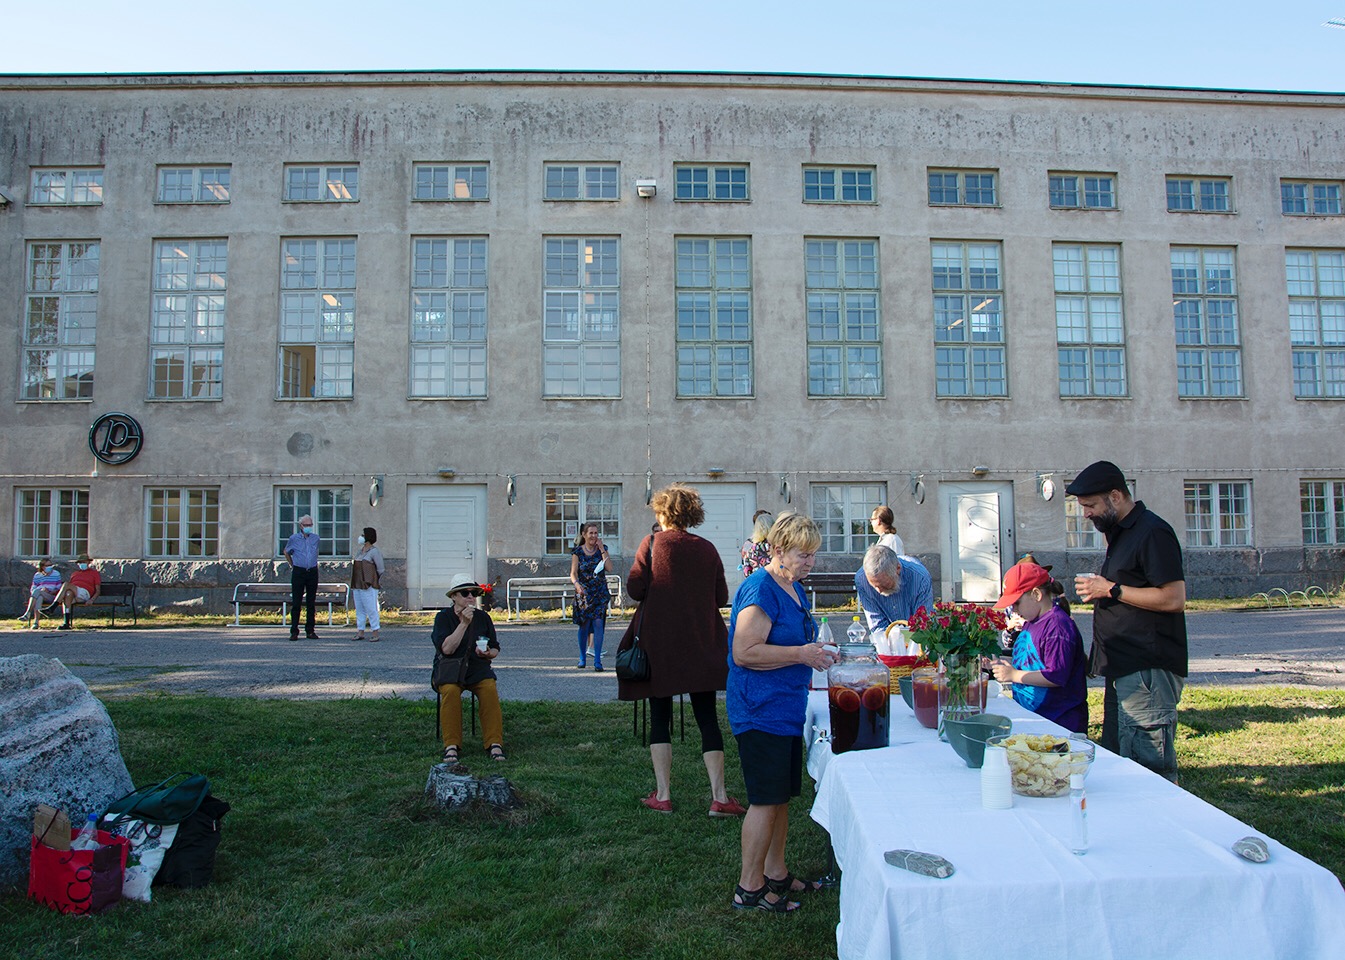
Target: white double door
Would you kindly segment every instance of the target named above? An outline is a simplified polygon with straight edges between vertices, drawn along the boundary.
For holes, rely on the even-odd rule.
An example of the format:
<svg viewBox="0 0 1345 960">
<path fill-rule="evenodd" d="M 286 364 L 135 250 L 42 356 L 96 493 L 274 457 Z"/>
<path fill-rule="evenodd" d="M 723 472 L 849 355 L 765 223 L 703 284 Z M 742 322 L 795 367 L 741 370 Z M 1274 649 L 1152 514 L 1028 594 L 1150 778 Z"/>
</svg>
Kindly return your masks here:
<svg viewBox="0 0 1345 960">
<path fill-rule="evenodd" d="M 445 592 L 452 576 L 463 575 L 484 583 L 487 571 L 486 528 L 486 485 L 420 486 L 408 487 L 408 528 L 407 577 L 409 609 L 434 608 L 446 605 Z"/>
<path fill-rule="evenodd" d="M 722 560 L 731 598 L 742 578 L 742 574 L 738 567 L 741 561 L 740 548 L 751 532 L 751 518 L 756 509 L 755 484 L 710 483 L 697 486 L 706 513 L 704 523 L 690 531 L 710 541 L 716 548 Z"/>
</svg>

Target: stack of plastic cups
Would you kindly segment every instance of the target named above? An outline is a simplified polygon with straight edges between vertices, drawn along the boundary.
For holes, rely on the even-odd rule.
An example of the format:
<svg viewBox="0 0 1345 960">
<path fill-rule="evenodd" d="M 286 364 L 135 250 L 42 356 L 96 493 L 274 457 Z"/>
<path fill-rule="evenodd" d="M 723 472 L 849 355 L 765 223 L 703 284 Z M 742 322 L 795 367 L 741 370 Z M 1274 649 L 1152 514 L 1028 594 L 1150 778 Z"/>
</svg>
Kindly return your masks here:
<svg viewBox="0 0 1345 960">
<path fill-rule="evenodd" d="M 981 795 L 983 807 L 987 809 L 1009 809 L 1013 806 L 1011 773 L 1008 763 L 1007 752 L 1004 747 L 987 744 L 981 771 Z"/>
</svg>

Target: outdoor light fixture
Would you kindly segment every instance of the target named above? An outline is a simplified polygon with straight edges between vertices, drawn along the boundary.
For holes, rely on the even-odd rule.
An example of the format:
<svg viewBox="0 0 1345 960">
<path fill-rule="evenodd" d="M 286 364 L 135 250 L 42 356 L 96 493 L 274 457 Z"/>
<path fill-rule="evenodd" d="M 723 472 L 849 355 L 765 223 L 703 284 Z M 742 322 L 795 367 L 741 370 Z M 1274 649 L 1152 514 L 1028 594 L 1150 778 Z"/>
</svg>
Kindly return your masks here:
<svg viewBox="0 0 1345 960">
<path fill-rule="evenodd" d="M 780 480 L 779 495 L 784 498 L 786 503 L 792 503 L 792 490 L 787 475 L 781 473 Z"/>
<path fill-rule="evenodd" d="M 646 505 L 650 504 L 652 499 L 652 470 L 647 470 L 645 478 L 645 501 Z"/>
<path fill-rule="evenodd" d="M 917 504 L 924 504 L 926 491 L 923 479 L 923 474 L 919 475 L 913 473 L 910 475 L 909 486 L 910 494 Z"/>
<path fill-rule="evenodd" d="M 1054 474 L 1047 473 L 1038 476 L 1039 488 L 1039 492 L 1042 499 L 1048 502 L 1052 500 L 1056 491 L 1056 485 L 1052 478 Z"/>
<path fill-rule="evenodd" d="M 723 467 L 713 466 L 708 468 L 707 475 L 712 478 L 719 478 L 725 475 L 725 471 Z"/>
<path fill-rule="evenodd" d="M 381 475 L 372 477 L 369 489 L 369 503 L 371 507 L 377 507 L 383 495 L 383 485 L 384 477 Z"/>
<path fill-rule="evenodd" d="M 989 466 L 979 465 L 974 465 L 971 471 L 972 475 L 979 478 L 988 475 L 990 471 Z"/>
<path fill-rule="evenodd" d="M 508 505 L 513 506 L 516 500 L 516 475 L 509 473 L 507 487 L 507 501 Z"/>
<path fill-rule="evenodd" d="M 636 191 L 638 196 L 646 199 L 655 197 L 657 190 L 657 183 L 655 179 L 637 179 L 635 182 Z"/>
<path fill-rule="evenodd" d="M 437 472 L 439 477 L 446 480 L 451 480 L 455 478 L 457 472 L 454 468 L 448 467 L 441 467 Z"/>
</svg>

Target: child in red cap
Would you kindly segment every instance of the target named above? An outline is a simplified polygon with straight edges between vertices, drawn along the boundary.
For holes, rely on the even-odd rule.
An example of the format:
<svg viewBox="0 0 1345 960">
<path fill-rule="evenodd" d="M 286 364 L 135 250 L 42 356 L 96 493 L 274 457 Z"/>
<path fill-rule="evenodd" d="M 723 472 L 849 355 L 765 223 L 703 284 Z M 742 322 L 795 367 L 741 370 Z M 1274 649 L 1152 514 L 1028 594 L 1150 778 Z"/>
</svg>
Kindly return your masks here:
<svg viewBox="0 0 1345 960">
<path fill-rule="evenodd" d="M 1003 594 L 995 605 L 996 609 L 1014 610 L 1026 623 L 1014 643 L 1012 662 L 997 660 L 992 665 L 993 674 L 999 681 L 1013 683 L 1013 698 L 1022 706 L 1074 732 L 1087 732 L 1086 658 L 1081 635 L 1063 602 L 1064 587 L 1052 578 L 1047 568 L 1025 561 L 1012 566 L 1005 577 Z"/>
</svg>

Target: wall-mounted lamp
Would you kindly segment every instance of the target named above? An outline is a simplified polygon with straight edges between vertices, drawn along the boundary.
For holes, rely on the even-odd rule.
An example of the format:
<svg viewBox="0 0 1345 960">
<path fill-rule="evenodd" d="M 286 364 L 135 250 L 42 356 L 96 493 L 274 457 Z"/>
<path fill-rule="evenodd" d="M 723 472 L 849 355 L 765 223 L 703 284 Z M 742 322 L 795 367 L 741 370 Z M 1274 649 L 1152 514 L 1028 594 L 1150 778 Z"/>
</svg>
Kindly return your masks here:
<svg viewBox="0 0 1345 960">
<path fill-rule="evenodd" d="M 645 480 L 645 501 L 646 505 L 650 505 L 652 498 L 652 470 L 647 470 Z"/>
<path fill-rule="evenodd" d="M 1042 499 L 1048 502 L 1052 500 L 1056 491 L 1056 486 L 1053 479 L 1053 474 L 1048 473 L 1037 476 L 1039 487 L 1039 493 Z"/>
<path fill-rule="evenodd" d="M 516 485 L 517 482 L 515 474 L 509 474 L 507 485 L 507 502 L 510 507 L 515 504 L 517 492 Z"/>
<path fill-rule="evenodd" d="M 712 466 L 707 469 L 707 475 L 712 478 L 720 478 L 724 476 L 726 470 L 722 467 L 716 466 Z"/>
<path fill-rule="evenodd" d="M 787 504 L 792 502 L 792 489 L 788 479 L 787 475 L 781 473 L 780 478 L 779 495 L 784 499 Z"/>
<path fill-rule="evenodd" d="M 972 476 L 979 478 L 987 476 L 990 471 L 990 467 L 983 465 L 974 465 L 971 471 Z"/>
<path fill-rule="evenodd" d="M 8 206 L 11 202 L 9 198 L 2 192 L 0 192 L 0 207 Z"/>
<path fill-rule="evenodd" d="M 369 492 L 369 503 L 371 507 L 377 507 L 383 495 L 383 487 L 384 477 L 381 475 L 371 477 Z"/>
<path fill-rule="evenodd" d="M 449 467 L 441 467 L 437 472 L 439 477 L 446 480 L 451 480 L 455 478 L 457 469 Z"/>
<path fill-rule="evenodd" d="M 919 475 L 912 473 L 909 480 L 909 492 L 917 504 L 923 504 L 926 495 L 925 486 L 923 479 L 923 474 Z"/>
<path fill-rule="evenodd" d="M 635 184 L 636 192 L 639 197 L 648 199 L 656 196 L 657 188 L 657 183 L 655 179 L 636 179 Z"/>
</svg>

